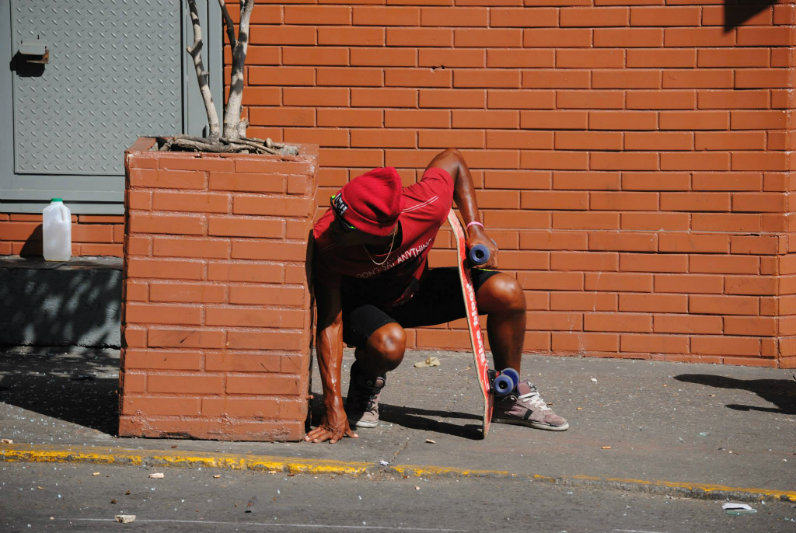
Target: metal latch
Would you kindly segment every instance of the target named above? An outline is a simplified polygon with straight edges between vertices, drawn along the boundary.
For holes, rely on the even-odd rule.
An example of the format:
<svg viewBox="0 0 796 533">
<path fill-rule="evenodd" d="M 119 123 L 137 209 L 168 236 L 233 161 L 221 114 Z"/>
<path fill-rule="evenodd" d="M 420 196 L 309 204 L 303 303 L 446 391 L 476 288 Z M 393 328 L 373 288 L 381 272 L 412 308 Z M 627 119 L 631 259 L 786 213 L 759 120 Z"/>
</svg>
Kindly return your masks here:
<svg viewBox="0 0 796 533">
<path fill-rule="evenodd" d="M 18 52 L 24 61 L 31 63 L 44 64 L 49 63 L 49 50 L 41 40 L 36 39 L 36 40 L 21 41 Z"/>
</svg>

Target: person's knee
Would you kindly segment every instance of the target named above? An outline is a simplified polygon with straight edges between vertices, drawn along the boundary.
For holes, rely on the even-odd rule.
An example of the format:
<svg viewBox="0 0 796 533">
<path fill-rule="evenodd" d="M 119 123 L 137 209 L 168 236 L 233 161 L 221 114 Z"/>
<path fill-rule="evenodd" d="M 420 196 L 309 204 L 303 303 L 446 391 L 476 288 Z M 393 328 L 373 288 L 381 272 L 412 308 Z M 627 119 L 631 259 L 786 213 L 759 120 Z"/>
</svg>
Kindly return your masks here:
<svg viewBox="0 0 796 533">
<path fill-rule="evenodd" d="M 522 288 L 519 283 L 514 277 L 504 273 L 499 273 L 489 278 L 478 291 L 479 306 L 491 313 L 514 313 L 525 312 L 526 308 L 526 302 Z"/>
<path fill-rule="evenodd" d="M 376 353 L 381 357 L 383 364 L 388 371 L 397 368 L 403 360 L 406 344 L 406 334 L 402 327 L 396 323 L 390 323 L 378 329 L 372 334 L 368 340 L 368 350 Z"/>
</svg>

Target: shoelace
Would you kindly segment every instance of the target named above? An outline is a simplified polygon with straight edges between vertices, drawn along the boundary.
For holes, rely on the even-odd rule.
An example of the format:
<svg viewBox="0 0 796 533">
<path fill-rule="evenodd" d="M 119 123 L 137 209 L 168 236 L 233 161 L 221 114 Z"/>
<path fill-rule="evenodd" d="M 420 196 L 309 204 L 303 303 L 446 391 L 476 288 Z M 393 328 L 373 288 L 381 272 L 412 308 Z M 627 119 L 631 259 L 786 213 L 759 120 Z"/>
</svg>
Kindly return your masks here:
<svg viewBox="0 0 796 533">
<path fill-rule="evenodd" d="M 523 403 L 530 406 L 534 410 L 540 409 L 541 410 L 546 410 L 550 409 L 545 402 L 541 397 L 538 391 L 537 392 L 534 387 L 531 392 L 518 396 L 518 400 Z"/>
</svg>

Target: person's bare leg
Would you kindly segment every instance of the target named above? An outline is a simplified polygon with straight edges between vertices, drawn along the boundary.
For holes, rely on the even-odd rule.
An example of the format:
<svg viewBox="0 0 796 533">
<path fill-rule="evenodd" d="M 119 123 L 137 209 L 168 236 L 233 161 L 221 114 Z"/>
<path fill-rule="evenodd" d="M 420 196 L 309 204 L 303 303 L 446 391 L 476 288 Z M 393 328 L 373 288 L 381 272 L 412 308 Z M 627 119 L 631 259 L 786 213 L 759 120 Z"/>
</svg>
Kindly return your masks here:
<svg viewBox="0 0 796 533">
<path fill-rule="evenodd" d="M 394 321 L 375 330 L 368 339 L 365 348 L 359 347 L 355 350 L 355 357 L 359 368 L 366 376 L 379 376 L 398 367 L 403 359 L 406 346 L 406 335 L 402 327 Z"/>
<path fill-rule="evenodd" d="M 479 289 L 476 296 L 479 312 L 487 315 L 487 333 L 493 355 L 495 368 L 499 370 L 510 367 L 520 372 L 521 360 L 526 322 L 526 307 L 524 295 L 521 287 L 515 278 L 505 273 L 500 273 L 490 277 Z"/>
<path fill-rule="evenodd" d="M 487 315 L 487 330 L 496 369 L 501 370 L 509 366 L 520 372 L 521 359 L 526 319 L 526 307 L 523 292 L 517 281 L 512 276 L 502 273 L 491 277 L 480 287 L 477 296 L 479 310 Z M 512 393 L 502 398 L 496 398 L 493 420 L 511 424 L 517 424 L 545 430 L 562 431 L 568 429 L 569 425 L 567 421 L 552 410 L 541 397 L 536 387 L 527 380 L 521 379 Z"/>
<path fill-rule="evenodd" d="M 386 373 L 396 368 L 401 362 L 404 355 L 406 343 L 406 336 L 404 330 L 398 324 L 393 322 L 385 325 L 375 330 L 368 339 L 365 347 L 360 347 L 355 350 L 356 363 L 352 369 L 346 408 L 350 423 L 354 426 L 364 428 L 377 426 L 379 419 L 379 409 L 378 405 L 380 392 L 386 383 Z"/>
</svg>

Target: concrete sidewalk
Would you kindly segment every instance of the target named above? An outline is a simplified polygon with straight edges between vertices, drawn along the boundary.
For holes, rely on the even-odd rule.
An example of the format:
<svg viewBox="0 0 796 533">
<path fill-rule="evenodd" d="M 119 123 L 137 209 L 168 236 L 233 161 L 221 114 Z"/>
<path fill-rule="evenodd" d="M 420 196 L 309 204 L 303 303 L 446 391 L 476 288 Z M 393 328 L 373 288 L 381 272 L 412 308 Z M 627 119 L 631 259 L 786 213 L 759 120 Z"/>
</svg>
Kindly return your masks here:
<svg viewBox="0 0 796 533">
<path fill-rule="evenodd" d="M 486 440 L 479 439 L 478 401 L 471 354 L 444 352 L 411 352 L 399 369 L 390 374 L 382 398 L 381 424 L 376 428 L 358 430 L 359 439 L 346 439 L 335 445 L 298 443 L 256 443 L 116 438 L 118 351 L 51 349 L 11 349 L 0 353 L 0 438 L 13 439 L 14 445 L 0 445 L 0 458 L 11 460 L 83 461 L 213 466 L 301 472 L 396 475 L 510 476 L 567 484 L 590 484 L 699 497 L 796 500 L 796 381 L 792 370 L 621 360 L 528 356 L 523 359 L 523 374 L 538 385 L 543 396 L 572 426 L 566 433 L 495 424 Z M 441 360 L 440 367 L 416 368 L 412 364 L 432 354 Z M 344 370 L 344 393 L 352 354 L 346 351 Z M 320 393 L 316 369 L 314 392 Z"/>
</svg>

